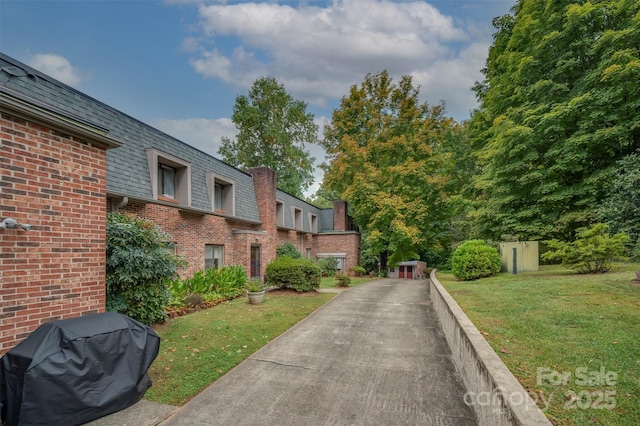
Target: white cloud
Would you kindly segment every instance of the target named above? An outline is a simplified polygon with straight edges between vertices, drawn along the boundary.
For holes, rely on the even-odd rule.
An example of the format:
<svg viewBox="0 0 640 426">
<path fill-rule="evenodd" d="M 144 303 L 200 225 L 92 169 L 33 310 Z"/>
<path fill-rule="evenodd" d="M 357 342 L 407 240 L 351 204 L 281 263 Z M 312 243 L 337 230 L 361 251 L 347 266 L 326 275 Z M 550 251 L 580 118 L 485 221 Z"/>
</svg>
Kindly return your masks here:
<svg viewBox="0 0 640 426">
<path fill-rule="evenodd" d="M 441 72 L 444 64 L 452 64 L 459 68 L 454 74 L 464 77 L 465 81 L 449 84 L 444 98 L 450 106 L 456 105 L 464 99 L 474 100 L 469 88 L 479 76 L 478 71 L 484 64 L 479 65 L 474 55 L 468 59 L 466 54 L 474 52 L 464 47 L 476 44 L 478 35 L 467 32 L 451 17 L 443 15 L 435 7 L 424 1 L 397 2 L 386 0 L 335 0 L 325 6 L 314 6 L 315 2 L 277 4 L 272 2 L 247 2 L 224 4 L 200 5 L 199 12 L 202 35 L 198 56 L 190 61 L 196 72 L 208 77 L 217 78 L 243 89 L 248 88 L 255 79 L 266 74 L 276 77 L 297 98 L 303 98 L 312 105 L 323 107 L 331 100 L 335 100 L 347 94 L 350 86 L 361 83 L 367 73 L 377 73 L 385 69 L 396 79 L 403 75 L 426 76 Z M 429 101 L 434 103 L 440 100 L 429 95 Z M 188 40 L 189 47 L 194 48 L 193 40 Z M 206 41 L 216 47 L 207 49 Z"/>
<path fill-rule="evenodd" d="M 77 86 L 84 80 L 89 78 L 89 75 L 72 66 L 69 60 L 62 56 L 54 54 L 35 54 L 28 60 L 28 64 L 34 68 L 70 86 Z"/>
<path fill-rule="evenodd" d="M 217 158 L 221 158 L 217 153 L 218 149 L 221 145 L 221 140 L 224 136 L 232 138 L 237 134 L 237 129 L 231 120 L 227 118 L 211 119 L 195 118 L 181 120 L 161 119 L 153 121 L 152 125 L 162 131 L 204 152 Z"/>
<path fill-rule="evenodd" d="M 483 76 L 478 71 L 484 67 L 490 43 L 479 42 L 470 44 L 455 57 L 436 60 L 430 67 L 412 74 L 414 83 L 421 86 L 421 94 L 427 97 L 430 104 L 435 105 L 444 99 L 446 103 L 446 110 L 449 116 L 468 118 L 469 112 L 477 106 L 477 101 L 474 93 L 471 89 L 477 80 L 481 80 Z"/>
</svg>

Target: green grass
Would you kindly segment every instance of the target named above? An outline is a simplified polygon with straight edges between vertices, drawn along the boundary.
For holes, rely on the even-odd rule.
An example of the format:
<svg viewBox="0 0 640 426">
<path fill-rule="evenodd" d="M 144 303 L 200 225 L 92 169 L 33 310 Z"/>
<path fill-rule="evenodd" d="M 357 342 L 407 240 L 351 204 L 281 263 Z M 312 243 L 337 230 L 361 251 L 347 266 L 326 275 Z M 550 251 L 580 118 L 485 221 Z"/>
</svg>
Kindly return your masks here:
<svg viewBox="0 0 640 426">
<path fill-rule="evenodd" d="M 617 264 L 608 274 L 577 275 L 559 266 L 542 266 L 540 272 L 514 274 L 502 273 L 493 277 L 467 282 L 457 282 L 452 275 L 438 273 L 438 279 L 455 299 L 501 358 L 555 425 L 640 425 L 640 286 L 632 281 L 640 264 Z M 571 375 L 564 378 L 553 376 L 555 372 Z"/>
<path fill-rule="evenodd" d="M 270 341 L 285 331 L 332 298 L 336 294 L 281 292 L 277 291 L 272 293 L 267 293 L 263 304 L 249 305 L 246 297 L 241 297 L 232 301 L 223 303 L 214 307 L 171 320 L 165 325 L 160 326 L 157 331 L 161 338 L 160 353 L 148 371 L 154 384 L 145 395 L 145 399 L 171 405 L 182 405 L 236 365 Z"/>
<path fill-rule="evenodd" d="M 322 289 L 331 288 L 335 287 L 337 283 L 337 279 L 334 277 L 325 277 L 321 279 L 320 288 Z M 350 287 L 356 286 L 373 280 L 373 278 L 365 277 L 351 277 Z"/>
</svg>

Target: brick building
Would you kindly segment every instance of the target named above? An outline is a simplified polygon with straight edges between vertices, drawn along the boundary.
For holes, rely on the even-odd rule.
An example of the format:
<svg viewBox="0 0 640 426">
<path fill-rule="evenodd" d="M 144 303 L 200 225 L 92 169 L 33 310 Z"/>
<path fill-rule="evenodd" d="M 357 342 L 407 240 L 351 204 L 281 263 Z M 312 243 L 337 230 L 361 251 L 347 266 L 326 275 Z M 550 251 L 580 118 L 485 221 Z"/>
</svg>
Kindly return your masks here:
<svg viewBox="0 0 640 426">
<path fill-rule="evenodd" d="M 200 269 L 228 264 L 242 264 L 250 277 L 263 277 L 266 266 L 275 256 L 277 246 L 288 241 L 293 242 L 302 254 L 311 258 L 330 256 L 339 258 L 339 268 L 344 271 L 359 263 L 360 235 L 350 224 L 345 202 L 334 202 L 334 209 L 320 209 L 277 188 L 277 177 L 271 169 L 260 167 L 244 172 L 131 117 L 5 55 L 0 54 L 0 355 L 10 349 L 43 322 L 105 311 L 105 232 L 107 211 L 122 211 L 153 220 L 169 235 L 177 253 L 190 263 L 180 274 L 187 276 Z M 22 230 L 20 224 L 32 225 L 29 231 Z"/>
</svg>

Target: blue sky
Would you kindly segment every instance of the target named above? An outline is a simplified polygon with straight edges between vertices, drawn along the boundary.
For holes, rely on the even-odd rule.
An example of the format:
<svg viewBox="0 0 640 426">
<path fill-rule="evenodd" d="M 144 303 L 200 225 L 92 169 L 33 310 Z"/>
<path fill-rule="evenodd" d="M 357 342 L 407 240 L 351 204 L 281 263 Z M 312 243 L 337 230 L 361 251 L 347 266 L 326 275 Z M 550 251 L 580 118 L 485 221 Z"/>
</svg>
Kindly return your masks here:
<svg viewBox="0 0 640 426">
<path fill-rule="evenodd" d="M 0 0 L 0 51 L 30 65 L 99 100 L 215 156 L 222 137 L 235 135 L 235 128 L 230 119 L 236 95 L 247 93 L 254 80 L 267 75 L 275 77 L 295 99 L 304 100 L 320 125 L 331 118 L 331 114 L 352 85 L 359 85 L 367 74 L 388 70 L 392 76 L 412 75 L 414 84 L 420 85 L 422 98 L 432 104 L 445 100 L 448 114 L 459 121 L 466 119 L 476 103 L 470 87 L 478 80 L 492 39 L 492 18 L 507 13 L 516 0 L 444 0 L 422 1 L 361 0 L 307 1 L 97 0 Z M 318 146 L 309 146 L 318 163 L 323 160 L 323 150 Z M 316 184 L 309 191 L 314 192 L 322 177 L 318 169 Z"/>
</svg>

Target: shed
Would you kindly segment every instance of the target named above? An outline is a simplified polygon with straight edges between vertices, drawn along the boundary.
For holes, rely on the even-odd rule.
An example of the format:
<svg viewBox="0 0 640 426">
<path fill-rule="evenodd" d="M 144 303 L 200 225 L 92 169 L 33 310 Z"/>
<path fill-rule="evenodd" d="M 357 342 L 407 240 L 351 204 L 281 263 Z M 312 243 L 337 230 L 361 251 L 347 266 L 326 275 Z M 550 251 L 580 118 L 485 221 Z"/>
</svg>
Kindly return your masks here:
<svg viewBox="0 0 640 426">
<path fill-rule="evenodd" d="M 423 279 L 425 276 L 425 271 L 427 267 L 427 262 L 415 260 L 411 261 L 400 262 L 397 267 L 390 267 L 388 273 L 389 278 L 412 279 Z"/>
</svg>

